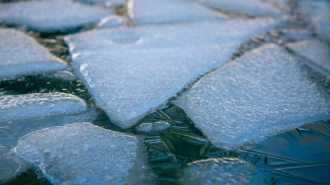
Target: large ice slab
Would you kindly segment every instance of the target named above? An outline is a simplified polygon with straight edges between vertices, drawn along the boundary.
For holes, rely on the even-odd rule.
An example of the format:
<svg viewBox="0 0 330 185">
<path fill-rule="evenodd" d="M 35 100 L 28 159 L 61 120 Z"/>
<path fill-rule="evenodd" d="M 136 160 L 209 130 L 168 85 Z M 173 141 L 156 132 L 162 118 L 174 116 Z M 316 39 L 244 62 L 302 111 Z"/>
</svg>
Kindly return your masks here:
<svg viewBox="0 0 330 185">
<path fill-rule="evenodd" d="M 115 8 L 125 5 L 128 0 L 74 0 L 74 1 L 93 4 L 98 4 L 103 5 L 107 7 Z"/>
<path fill-rule="evenodd" d="M 101 185 L 114 184 L 155 184 L 154 177 L 149 167 L 145 151 L 142 143 L 136 137 L 104 129 L 88 123 L 77 123 L 59 127 L 53 127 L 31 133 L 21 138 L 17 146 L 14 151 L 20 157 L 38 167 L 53 185 L 62 184 L 97 184 Z"/>
<path fill-rule="evenodd" d="M 150 111 L 165 103 L 172 97 L 203 74 L 218 67 L 230 59 L 231 55 L 239 45 L 250 37 L 275 26 L 279 21 L 267 20 L 215 22 L 194 23 L 171 26 L 146 27 L 111 29 L 90 32 L 67 38 L 67 42 L 72 56 L 74 72 L 80 77 L 97 103 L 107 114 L 113 123 L 124 128 L 134 125 Z"/>
<path fill-rule="evenodd" d="M 131 19 L 135 24 L 146 24 L 165 23 L 172 22 L 191 21 L 206 20 L 219 19 L 223 19 L 227 16 L 219 14 L 217 15 L 213 12 L 207 9 L 192 3 L 181 0 L 135 0 L 131 2 L 133 3 L 129 3 L 129 8 L 128 12 Z"/>
<path fill-rule="evenodd" d="M 310 66 L 322 72 L 326 75 L 330 76 L 330 49 L 329 45 L 326 44 L 317 40 L 313 40 L 309 39 L 311 40 L 306 40 L 295 43 L 289 44 L 287 46 L 292 49 L 295 53 L 303 57 L 309 61 L 307 61 L 310 65 Z"/>
<path fill-rule="evenodd" d="M 11 29 L 0 29 L 0 78 L 16 77 L 24 75 L 30 75 L 39 74 L 47 72 L 51 72 L 67 68 L 67 65 L 61 60 L 53 56 L 43 47 L 39 44 L 33 39 L 27 35 L 21 32 Z"/>
<path fill-rule="evenodd" d="M 288 53 L 283 49 L 271 44 L 267 44 L 261 48 L 255 50 L 245 55 L 241 58 L 222 67 L 216 71 L 204 77 L 191 88 L 180 96 L 174 103 L 185 109 L 184 110 L 197 126 L 213 144 L 219 147 L 235 147 L 251 141 L 259 141 L 267 136 L 283 130 L 294 127 L 306 123 L 330 118 L 330 98 L 315 84 L 308 79 L 306 70 L 301 65 L 296 58 Z"/>
<path fill-rule="evenodd" d="M 69 1 L 53 0 L 49 0 L 45 1 L 28 1 L 24 2 L 12 3 L 0 7 L 0 22 L 4 22 L 17 25 L 22 25 L 39 32 L 49 32 L 62 31 L 68 29 L 72 29 L 86 24 L 97 23 L 102 18 L 108 15 L 113 14 L 110 10 L 97 7 L 93 7 L 77 3 L 73 3 Z"/>
<path fill-rule="evenodd" d="M 81 99 L 75 96 L 70 94 L 60 93 L 34 93 L 36 94 L 14 95 L 10 95 L 0 96 L 0 120 L 4 120 L 23 119 L 33 117 L 40 117 L 61 114 L 70 114 L 79 112 L 87 110 L 85 102 Z"/>
<path fill-rule="evenodd" d="M 238 13 L 244 13 L 249 15 L 262 16 L 282 16 L 283 14 L 280 10 L 270 4 L 263 2 L 259 0 L 249 0 L 248 4 L 245 0 L 194 0 L 189 0 L 192 1 L 197 2 L 203 5 L 214 9 L 227 11 L 230 12 L 230 11 Z"/>
</svg>

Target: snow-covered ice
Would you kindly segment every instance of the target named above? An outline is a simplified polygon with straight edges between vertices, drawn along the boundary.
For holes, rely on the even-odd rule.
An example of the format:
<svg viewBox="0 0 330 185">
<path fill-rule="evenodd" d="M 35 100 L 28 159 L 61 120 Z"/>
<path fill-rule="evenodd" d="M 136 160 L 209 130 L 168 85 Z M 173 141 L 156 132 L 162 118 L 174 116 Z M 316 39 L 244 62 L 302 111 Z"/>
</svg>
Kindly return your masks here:
<svg viewBox="0 0 330 185">
<path fill-rule="evenodd" d="M 12 3 L 0 7 L 0 22 L 18 25 L 22 25 L 39 32 L 52 32 L 61 31 L 69 29 L 73 29 L 86 24 L 90 24 L 99 22 L 101 18 L 113 14 L 110 10 L 104 8 L 87 6 L 79 3 L 74 3 L 69 1 L 53 0 L 47 0 L 45 1 L 28 1 L 24 2 Z"/>
<path fill-rule="evenodd" d="M 85 3 L 94 4 L 98 4 L 108 7 L 115 8 L 125 5 L 128 0 L 73 0 L 75 1 Z"/>
<path fill-rule="evenodd" d="M 86 105 L 84 101 L 76 96 L 70 94 L 60 93 L 33 93 L 35 94 L 13 95 L 8 95 L 0 96 L 0 120 L 6 120 L 23 119 L 33 117 L 40 117 L 61 114 L 69 114 L 81 112 L 87 110 Z"/>
<path fill-rule="evenodd" d="M 27 35 L 19 31 L 11 29 L 0 29 L 0 78 L 17 77 L 25 75 L 32 75 L 39 74 L 47 72 L 51 72 L 67 68 L 67 65 L 61 60 L 51 55 L 44 47 L 39 44 L 33 39 Z"/>
<path fill-rule="evenodd" d="M 128 12 L 131 19 L 135 24 L 146 24 L 167 23 L 171 22 L 192 21 L 205 20 L 224 19 L 227 17 L 219 13 L 217 14 L 210 10 L 196 4 L 182 0 L 135 0 L 131 2 L 133 3 L 129 3 L 129 8 Z"/>
<path fill-rule="evenodd" d="M 75 123 L 73 124 L 57 127 L 53 127 L 31 133 L 21 138 L 17 146 L 14 150 L 17 155 L 27 161 L 40 168 L 47 179 L 54 185 L 61 184 L 120 184 L 155 184 L 155 177 L 152 172 L 147 161 L 146 152 L 142 143 L 137 137 L 104 129 L 88 123 Z"/>
<path fill-rule="evenodd" d="M 287 46 L 291 49 L 297 54 L 305 58 L 310 66 L 326 75 L 330 76 L 330 49 L 329 45 L 326 44 L 317 40 L 311 39 L 310 40 L 306 40 L 295 43 L 288 44 Z"/>
<path fill-rule="evenodd" d="M 299 63 L 299 59 L 290 54 L 283 49 L 273 44 L 266 44 L 266 45 L 249 53 L 209 74 L 204 77 L 187 91 L 182 94 L 174 103 L 181 107 L 197 126 L 215 146 L 228 148 L 235 147 L 251 141 L 257 142 L 265 138 L 266 136 L 274 134 L 280 131 L 306 123 L 330 118 L 330 98 L 318 85 L 309 80 L 306 69 Z"/>
<path fill-rule="evenodd" d="M 259 19 L 250 21 L 228 21 L 193 23 L 173 25 L 130 28 L 106 29 L 80 34 L 66 38 L 72 56 L 74 72 L 81 78 L 98 105 L 106 112 L 113 123 L 124 128 L 134 125 L 150 111 L 152 111 L 162 104 L 166 103 L 169 99 L 203 74 L 218 67 L 230 59 L 231 55 L 239 45 L 250 37 L 277 25 L 280 21 L 269 19 Z"/>
</svg>

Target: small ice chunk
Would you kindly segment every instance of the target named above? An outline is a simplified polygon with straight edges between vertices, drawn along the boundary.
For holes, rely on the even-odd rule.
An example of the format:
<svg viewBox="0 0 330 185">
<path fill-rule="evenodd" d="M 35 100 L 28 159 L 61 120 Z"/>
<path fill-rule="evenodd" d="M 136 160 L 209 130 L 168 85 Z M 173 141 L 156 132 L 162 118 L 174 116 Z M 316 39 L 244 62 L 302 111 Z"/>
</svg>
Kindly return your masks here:
<svg viewBox="0 0 330 185">
<path fill-rule="evenodd" d="M 291 41 L 299 41 L 305 39 L 309 39 L 313 37 L 315 37 L 315 33 L 309 30 L 301 29 L 282 29 L 281 32 L 282 33 Z"/>
<path fill-rule="evenodd" d="M 124 6 L 128 0 L 73 0 L 75 1 L 84 3 L 97 4 L 103 5 L 107 7 L 116 8 L 122 6 Z"/>
<path fill-rule="evenodd" d="M 51 32 L 62 31 L 68 29 L 72 29 L 87 24 L 96 23 L 102 18 L 110 14 L 114 14 L 110 10 L 97 7 L 92 7 L 78 3 L 73 3 L 69 1 L 53 0 L 48 0 L 44 1 L 32 1 L 13 3 L 6 5 L 0 7 L 0 22 L 4 22 L 17 25 L 21 25 L 26 26 L 30 29 L 40 32 Z"/>
<path fill-rule="evenodd" d="M 238 13 L 244 13 L 249 15 L 262 16 L 282 16 L 283 14 L 280 10 L 270 4 L 263 2 L 259 0 L 249 0 L 247 4 L 247 0 L 191 0 L 189 1 L 194 1 L 211 8 L 219 10 L 230 11 Z"/>
<path fill-rule="evenodd" d="M 60 71 L 53 73 L 50 74 L 50 73 L 43 74 L 43 75 L 39 77 L 41 78 L 48 79 L 56 79 L 66 81 L 72 81 L 76 80 L 76 78 L 73 73 L 67 70 L 63 70 L 61 71 Z"/>
<path fill-rule="evenodd" d="M 214 72 L 204 77 L 191 88 L 180 96 L 174 103 L 183 109 L 196 125 L 214 145 L 221 147 L 230 148 L 242 145 L 246 142 L 259 141 L 269 135 L 275 134 L 276 132 L 295 127 L 302 124 L 306 123 L 330 118 L 330 98 L 314 83 L 310 81 L 305 68 L 298 62 L 298 58 L 294 57 L 278 46 L 272 44 L 268 44 L 247 54 L 237 60 L 226 65 Z"/>
<path fill-rule="evenodd" d="M 307 61 L 310 65 L 310 66 L 318 70 L 326 75 L 330 76 L 330 47 L 326 44 L 319 41 L 318 40 L 310 39 L 311 40 L 306 40 L 295 43 L 289 44 L 287 46 L 292 49 L 295 53 L 303 57 L 309 61 Z"/>
<path fill-rule="evenodd" d="M 121 18 L 114 15 L 109 15 L 111 16 L 108 16 L 104 18 L 99 22 L 97 26 L 101 28 L 113 27 L 117 27 L 124 24 L 125 21 L 124 18 Z"/>
<path fill-rule="evenodd" d="M 220 159 L 214 159 L 202 160 L 189 163 L 185 166 L 182 172 L 179 176 L 178 183 L 182 185 L 201 184 L 206 185 L 221 184 L 226 185 L 235 184 L 239 185 L 258 184 L 268 184 L 264 181 L 265 173 L 257 172 L 254 166 L 250 164 L 239 159 L 233 158 L 222 158 Z"/>
<path fill-rule="evenodd" d="M 21 138 L 17 146 L 14 150 L 17 155 L 27 161 L 38 167 L 49 181 L 54 185 L 63 184 L 97 184 L 101 185 L 114 184 L 155 184 L 155 177 L 152 172 L 147 161 L 146 152 L 143 145 L 137 137 L 104 129 L 88 123 L 75 123 L 69 125 L 57 127 L 53 127 L 31 133 Z"/>
<path fill-rule="evenodd" d="M 137 130 L 140 132 L 147 133 L 154 132 L 158 132 L 163 131 L 169 128 L 170 126 L 170 124 L 166 122 L 162 121 L 155 121 L 157 122 L 153 122 L 141 123 L 138 127 L 137 125 Z"/>
<path fill-rule="evenodd" d="M 189 2 L 184 1 L 180 0 L 135 0 L 128 4 L 130 5 L 128 10 L 131 20 L 136 24 L 145 24 L 166 23 L 170 22 L 193 21 L 204 20 L 221 19 L 225 19 L 227 16 L 219 14 L 217 15 L 209 10 L 200 6 L 198 6 Z"/>
<path fill-rule="evenodd" d="M 0 120 L 4 120 L 23 119 L 33 117 L 40 117 L 61 114 L 70 114 L 79 112 L 87 110 L 85 102 L 81 99 L 75 96 L 70 94 L 60 93 L 34 93 L 36 94 L 14 95 L 10 95 L 0 96 Z"/>
<path fill-rule="evenodd" d="M 43 47 L 30 37 L 22 32 L 11 29 L 0 29 L 0 78 L 19 77 L 19 76 L 40 74 L 46 72 L 51 72 L 67 68 L 67 65 L 61 60 L 57 58 L 52 55 Z"/>
</svg>

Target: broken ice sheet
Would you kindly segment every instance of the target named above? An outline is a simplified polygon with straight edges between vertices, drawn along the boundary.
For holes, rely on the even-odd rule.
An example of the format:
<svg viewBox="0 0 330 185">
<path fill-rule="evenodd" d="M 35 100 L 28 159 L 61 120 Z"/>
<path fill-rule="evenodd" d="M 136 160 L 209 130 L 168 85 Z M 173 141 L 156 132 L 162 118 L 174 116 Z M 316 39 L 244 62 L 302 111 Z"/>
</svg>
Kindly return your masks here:
<svg viewBox="0 0 330 185">
<path fill-rule="evenodd" d="M 110 10 L 98 7 L 93 7 L 85 5 L 78 3 L 73 3 L 68 1 L 54 0 L 44 1 L 32 1 L 13 3 L 8 4 L 0 7 L 0 22 L 4 22 L 6 23 L 25 26 L 32 30 L 40 32 L 49 32 L 64 31 L 68 29 L 73 29 L 86 24 L 97 23 L 102 18 L 111 14 L 113 14 Z"/>
<path fill-rule="evenodd" d="M 0 78 L 19 77 L 18 76 L 39 74 L 47 72 L 51 72 L 67 68 L 67 65 L 61 60 L 51 55 L 44 47 L 39 44 L 33 39 L 27 35 L 19 31 L 11 29 L 0 29 Z"/>
<path fill-rule="evenodd" d="M 230 59 L 231 55 L 238 46 L 250 37 L 278 25 L 281 21 L 270 19 L 255 19 L 257 20 L 219 21 L 181 24 L 173 25 L 130 28 L 106 29 L 80 34 L 66 38 L 72 58 L 74 71 L 82 80 L 97 103 L 107 114 L 113 123 L 124 128 L 134 125 L 150 111 L 165 103 L 172 97 L 203 74 L 218 67 Z"/>
<path fill-rule="evenodd" d="M 193 0 L 189 0 L 199 3 L 208 7 L 211 8 L 218 10 L 222 10 L 230 12 L 242 13 L 250 15 L 259 16 L 282 16 L 283 14 L 280 10 L 270 4 L 263 2 L 259 0 L 249 0 L 248 3 L 244 0 Z"/>
<path fill-rule="evenodd" d="M 125 5 L 128 0 L 73 0 L 75 1 L 85 3 L 98 4 L 103 5 L 107 7 L 115 8 Z"/>
<path fill-rule="evenodd" d="M 103 129 L 89 123 L 76 123 L 59 127 L 53 127 L 31 133 L 21 138 L 17 146 L 14 151 L 20 157 L 38 167 L 49 181 L 53 184 L 118 184 L 155 184 L 155 178 L 149 166 L 143 145 L 137 137 L 121 133 Z"/>
<path fill-rule="evenodd" d="M 315 84 L 308 79 L 307 72 L 299 62 L 298 58 L 294 57 L 281 48 L 275 45 L 268 44 L 251 52 L 211 73 L 204 77 L 191 88 L 180 96 L 174 103 L 181 107 L 197 126 L 213 144 L 219 147 L 232 148 L 253 141 L 257 142 L 266 137 L 282 130 L 295 127 L 302 124 L 319 120 L 330 119 L 330 98 Z"/>
<path fill-rule="evenodd" d="M 326 44 L 317 40 L 315 40 L 309 39 L 311 40 L 306 40 L 295 43 L 288 44 L 287 46 L 291 49 L 297 54 L 305 58 L 310 66 L 323 73 L 328 76 L 330 76 L 330 49 L 329 45 Z"/>
<path fill-rule="evenodd" d="M 197 4 L 190 3 L 183 0 L 135 0 L 131 2 L 133 3 L 129 3 L 128 10 L 129 15 L 133 23 L 138 24 L 146 24 L 165 23 L 172 22 L 189 21 L 208 20 L 221 19 L 225 19 L 226 17 L 225 15 L 217 14 L 201 6 L 197 6 Z"/>
<path fill-rule="evenodd" d="M 81 99 L 75 96 L 70 94 L 60 93 L 34 93 L 36 94 L 14 95 L 8 95 L 0 96 L 0 120 L 5 120 L 22 119 L 34 117 L 40 117 L 61 114 L 68 114 L 77 113 L 83 111 L 87 109 L 85 102 Z"/>
</svg>

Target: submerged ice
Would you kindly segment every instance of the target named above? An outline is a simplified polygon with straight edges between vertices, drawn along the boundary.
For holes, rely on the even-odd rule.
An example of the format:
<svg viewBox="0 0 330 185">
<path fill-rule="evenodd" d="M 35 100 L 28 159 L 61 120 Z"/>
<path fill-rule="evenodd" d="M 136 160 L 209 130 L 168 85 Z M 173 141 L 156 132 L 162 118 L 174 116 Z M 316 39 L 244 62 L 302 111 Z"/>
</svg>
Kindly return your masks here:
<svg viewBox="0 0 330 185">
<path fill-rule="evenodd" d="M 183 108 L 187 114 L 211 142 L 219 147 L 233 147 L 241 145 L 247 142 L 257 141 L 277 132 L 306 123 L 330 118 L 330 97 L 324 93 L 319 86 L 308 79 L 307 72 L 298 61 L 298 59 L 288 53 L 283 49 L 271 44 L 267 44 L 261 48 L 257 49 L 226 65 L 204 77 L 190 89 L 182 94 L 174 103 Z"/>
<path fill-rule="evenodd" d="M 49 181 L 54 185 L 61 184 L 97 184 L 101 185 L 114 184 L 155 184 L 155 179 L 149 167 L 143 145 L 137 137 L 104 129 L 88 123 L 76 123 L 59 127 L 53 127 L 31 133 L 21 138 L 17 146 L 14 151 L 20 157 L 38 167 Z"/>
</svg>

